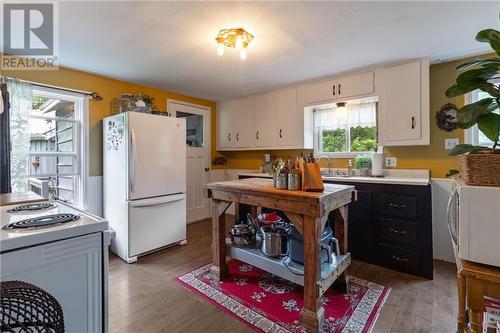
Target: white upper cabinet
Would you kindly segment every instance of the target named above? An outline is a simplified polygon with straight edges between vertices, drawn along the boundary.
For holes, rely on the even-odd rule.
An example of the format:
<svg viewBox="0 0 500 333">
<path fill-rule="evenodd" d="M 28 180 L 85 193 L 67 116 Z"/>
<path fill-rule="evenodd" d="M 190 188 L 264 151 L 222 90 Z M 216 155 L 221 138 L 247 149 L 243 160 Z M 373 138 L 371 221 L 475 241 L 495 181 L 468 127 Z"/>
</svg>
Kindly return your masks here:
<svg viewBox="0 0 500 333">
<path fill-rule="evenodd" d="M 380 130 L 379 140 L 381 145 L 388 146 L 425 145 L 430 144 L 430 127 L 429 92 L 429 62 L 425 59 L 392 66 L 380 70 L 380 76 L 377 81 L 381 86 L 381 90 L 379 105 L 379 124 Z"/>
<path fill-rule="evenodd" d="M 358 73 L 247 97 L 235 99 L 218 103 L 217 122 L 217 149 L 222 151 L 239 150 L 302 149 L 313 149 L 313 108 L 317 105 L 378 95 L 378 107 L 377 120 L 379 144 L 383 146 L 428 145 L 430 141 L 429 78 L 429 62 L 427 58 L 414 61 L 378 68 L 373 71 Z"/>
<path fill-rule="evenodd" d="M 366 73 L 355 74 L 343 77 L 317 82 L 306 85 L 305 102 L 308 105 L 342 99 L 343 100 L 354 97 L 373 94 L 375 90 L 374 83 L 374 72 L 364 72 Z"/>
<path fill-rule="evenodd" d="M 234 147 L 233 146 L 234 135 L 232 138 L 233 125 L 232 120 L 233 110 L 236 109 L 236 100 L 229 100 L 217 104 L 217 150 L 223 150 Z"/>
<path fill-rule="evenodd" d="M 304 136 L 303 129 L 303 111 L 298 110 L 298 97 L 297 88 L 293 87 L 277 91 L 273 93 L 274 125 L 274 146 L 290 147 L 294 147 L 298 146 L 300 138 Z"/>
<path fill-rule="evenodd" d="M 273 102 L 273 97 L 271 93 L 266 94 L 258 95 L 254 97 L 254 110 L 253 114 L 255 127 L 254 128 L 254 146 L 261 148 L 269 148 L 273 146 L 274 123 Z"/>
<path fill-rule="evenodd" d="M 234 140 L 233 141 L 233 146 L 236 148 L 250 148 L 253 144 L 254 115 L 253 114 L 255 110 L 255 99 L 251 97 L 246 97 L 238 100 L 236 106 L 232 111 L 232 123 Z"/>
</svg>

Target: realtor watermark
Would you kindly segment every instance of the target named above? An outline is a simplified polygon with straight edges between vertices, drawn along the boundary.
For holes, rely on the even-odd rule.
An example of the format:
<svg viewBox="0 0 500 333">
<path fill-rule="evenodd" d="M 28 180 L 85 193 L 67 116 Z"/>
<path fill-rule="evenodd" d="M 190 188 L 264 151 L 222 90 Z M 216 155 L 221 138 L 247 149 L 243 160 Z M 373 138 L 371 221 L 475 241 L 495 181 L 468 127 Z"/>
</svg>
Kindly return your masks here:
<svg viewBox="0 0 500 333">
<path fill-rule="evenodd" d="M 37 2 L 17 1 L 2 1 L 1 8 L 2 26 L 3 30 L 2 37 L 2 53 L 0 61 L 0 69 L 5 70 L 54 70 L 58 69 L 58 3 L 55 1 L 41 1 Z"/>
</svg>

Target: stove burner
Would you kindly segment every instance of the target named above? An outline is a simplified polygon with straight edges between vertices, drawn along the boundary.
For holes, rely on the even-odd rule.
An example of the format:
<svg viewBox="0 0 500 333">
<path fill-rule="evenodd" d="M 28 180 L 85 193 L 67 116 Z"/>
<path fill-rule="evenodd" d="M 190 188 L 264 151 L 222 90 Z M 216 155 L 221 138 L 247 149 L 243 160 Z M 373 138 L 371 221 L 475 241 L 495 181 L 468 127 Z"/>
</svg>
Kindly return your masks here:
<svg viewBox="0 0 500 333">
<path fill-rule="evenodd" d="M 11 223 L 3 227 L 3 229 L 24 229 L 33 228 L 65 223 L 78 220 L 80 218 L 78 215 L 66 213 L 57 214 L 47 215 L 31 218 L 26 219 L 19 221 Z"/>
<path fill-rule="evenodd" d="M 7 210 L 7 212 L 12 213 L 42 210 L 51 208 L 55 207 L 55 205 L 51 203 L 35 203 L 31 204 L 27 204 L 18 206 L 11 209 Z"/>
</svg>

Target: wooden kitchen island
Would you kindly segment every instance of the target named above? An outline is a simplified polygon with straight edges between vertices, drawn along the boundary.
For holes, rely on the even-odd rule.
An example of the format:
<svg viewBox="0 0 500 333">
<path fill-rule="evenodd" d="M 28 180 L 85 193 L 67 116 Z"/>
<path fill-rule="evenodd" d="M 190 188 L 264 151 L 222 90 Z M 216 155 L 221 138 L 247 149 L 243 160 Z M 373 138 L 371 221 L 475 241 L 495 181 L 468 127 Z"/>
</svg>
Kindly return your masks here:
<svg viewBox="0 0 500 333">
<path fill-rule="evenodd" d="M 316 332 L 320 330 L 324 318 L 324 311 L 319 298 L 333 283 L 338 277 L 347 287 L 348 283 L 345 271 L 350 263 L 350 255 L 347 251 L 347 206 L 351 201 L 356 200 L 356 192 L 353 186 L 347 185 L 325 184 L 325 192 L 312 192 L 281 190 L 274 188 L 271 179 L 250 178 L 238 180 L 212 183 L 206 185 L 208 197 L 212 199 L 212 224 L 213 242 L 212 246 L 213 258 L 212 274 L 219 280 L 225 279 L 228 274 L 226 255 L 253 265 L 283 278 L 304 286 L 304 307 L 300 314 L 301 324 Z M 284 264 L 284 259 L 269 258 L 262 254 L 258 248 L 232 246 L 229 240 L 226 240 L 225 218 L 225 212 L 232 202 L 250 205 L 252 209 L 252 215 L 256 216 L 258 207 L 264 207 L 283 211 L 288 218 L 302 235 L 304 240 L 304 258 L 305 262 L 303 266 L 293 263 Z M 340 255 L 335 256 L 332 264 L 321 263 L 321 234 L 326 223 L 330 223 L 340 246 Z M 328 218 L 333 215 L 333 219 Z"/>
</svg>

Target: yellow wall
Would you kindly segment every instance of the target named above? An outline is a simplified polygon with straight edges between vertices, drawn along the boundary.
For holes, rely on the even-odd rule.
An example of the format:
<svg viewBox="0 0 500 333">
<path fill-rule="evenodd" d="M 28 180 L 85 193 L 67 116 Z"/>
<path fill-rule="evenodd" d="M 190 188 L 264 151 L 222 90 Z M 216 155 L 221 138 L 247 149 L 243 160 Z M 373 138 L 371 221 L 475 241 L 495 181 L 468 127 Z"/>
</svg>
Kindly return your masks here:
<svg viewBox="0 0 500 333">
<path fill-rule="evenodd" d="M 444 178 L 446 173 L 450 169 L 457 168 L 456 157 L 449 157 L 444 147 L 444 138 L 459 138 L 461 144 L 463 143 L 464 135 L 464 131 L 460 129 L 450 132 L 446 132 L 439 129 L 434 122 L 436 112 L 446 103 L 453 103 L 460 107 L 464 105 L 464 97 L 449 99 L 444 95 L 447 88 L 454 84 L 457 74 L 454 67 L 468 59 L 462 59 L 460 60 L 431 65 L 430 70 L 430 128 L 431 144 L 427 146 L 393 147 L 388 147 L 384 149 L 385 156 L 392 157 L 397 157 L 397 168 L 404 169 L 431 169 L 431 177 L 440 178 Z M 228 161 L 227 168 L 241 168 L 256 169 L 260 168 L 262 156 L 265 151 L 250 151 L 246 152 L 224 152 L 223 154 Z M 283 158 L 294 157 L 302 151 L 271 151 L 272 155 Z M 347 168 L 347 159 L 334 159 L 333 166 L 336 168 Z M 211 139 L 215 142 L 215 132 Z M 303 151 L 305 153 L 309 155 L 310 151 Z M 324 160 L 323 167 L 327 163 Z"/>
<path fill-rule="evenodd" d="M 89 110 L 89 176 L 95 176 L 102 175 L 102 119 L 107 116 L 111 115 L 111 103 L 112 99 L 118 97 L 123 93 L 142 93 L 150 95 L 155 98 L 157 107 L 161 110 L 166 110 L 167 99 L 174 99 L 210 107 L 213 119 L 215 119 L 215 102 L 205 100 L 169 92 L 112 79 L 89 73 L 63 68 L 53 71 L 1 71 L 2 75 L 45 84 L 86 91 L 96 92 L 103 97 L 103 101 L 90 101 Z M 216 155 L 215 148 L 215 139 L 212 148 L 212 154 Z M 212 124 L 212 132 L 215 132 L 215 121 Z"/>
</svg>

